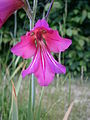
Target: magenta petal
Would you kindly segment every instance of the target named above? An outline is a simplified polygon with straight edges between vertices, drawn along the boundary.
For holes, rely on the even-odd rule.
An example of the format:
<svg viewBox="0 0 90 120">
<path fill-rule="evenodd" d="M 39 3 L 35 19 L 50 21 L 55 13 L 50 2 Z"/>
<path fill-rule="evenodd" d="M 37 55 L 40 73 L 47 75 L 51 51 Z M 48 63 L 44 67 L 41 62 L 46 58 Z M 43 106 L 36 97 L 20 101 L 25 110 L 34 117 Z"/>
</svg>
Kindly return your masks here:
<svg viewBox="0 0 90 120">
<path fill-rule="evenodd" d="M 35 74 L 33 75 L 35 75 L 37 79 L 39 84 L 41 85 L 39 86 L 48 86 L 53 80 L 55 73 L 58 73 L 65 74 L 66 70 L 65 66 L 64 66 L 60 64 L 56 61 L 45 47 L 41 47 L 43 48 L 38 48 L 37 53 L 36 51 L 35 57 L 34 57 L 32 62 L 28 68 L 22 72 L 23 79 L 26 75 L 33 73 Z"/>
<path fill-rule="evenodd" d="M 15 46 L 11 48 L 11 52 L 16 55 L 18 56 L 22 56 L 20 57 L 27 59 L 31 57 L 35 54 L 36 48 L 34 40 L 30 38 L 30 36 L 25 35 L 21 37 L 21 41 L 15 45 Z"/>
<path fill-rule="evenodd" d="M 51 85 L 51 83 L 53 80 L 55 73 L 53 72 L 52 71 L 47 60 L 44 52 L 43 51 L 40 55 L 40 60 L 38 64 L 39 64 L 38 70 L 34 73 L 37 79 L 39 84 L 41 85 L 39 86 L 48 86 L 50 83 Z"/>
<path fill-rule="evenodd" d="M 0 28 L 1 28 L 3 23 L 2 22 L 0 18 Z"/>
<path fill-rule="evenodd" d="M 39 62 L 40 54 L 40 50 L 41 49 L 37 50 L 33 59 L 33 60 L 29 66 L 25 71 L 24 69 L 22 73 L 23 79 L 26 75 L 36 72 L 37 68 L 38 70 Z"/>
<path fill-rule="evenodd" d="M 50 30 L 47 32 L 48 33 L 44 35 L 44 37 L 46 41 L 46 43 L 48 47 L 50 50 L 51 51 L 57 53 L 63 51 L 65 51 L 72 43 L 73 42 L 69 39 L 60 37 L 57 30 Z"/>
<path fill-rule="evenodd" d="M 46 52 L 46 58 L 50 67 L 54 73 L 65 74 L 66 72 L 66 67 L 55 60 L 51 54 L 50 54 L 48 50 Z"/>
<path fill-rule="evenodd" d="M 23 4 L 22 0 L 0 0 L 0 29 L 4 23 L 8 18 L 11 14 L 13 14 L 14 11 L 22 7 L 23 7 L 24 3 Z"/>
<path fill-rule="evenodd" d="M 44 19 L 40 20 L 39 19 L 35 25 L 34 29 L 38 28 L 39 27 L 43 27 L 49 29 L 49 26 L 46 20 Z"/>
<path fill-rule="evenodd" d="M 51 69 L 49 65 L 48 64 L 48 63 L 45 58 L 45 54 L 43 53 L 42 52 L 40 48 L 39 48 L 32 62 L 28 68 L 22 72 L 22 76 L 24 77 L 29 74 L 34 73 L 34 75 L 35 75 L 37 79 L 39 84 L 41 85 L 39 86 L 48 86 L 52 81 L 54 77 L 54 74 Z"/>
</svg>

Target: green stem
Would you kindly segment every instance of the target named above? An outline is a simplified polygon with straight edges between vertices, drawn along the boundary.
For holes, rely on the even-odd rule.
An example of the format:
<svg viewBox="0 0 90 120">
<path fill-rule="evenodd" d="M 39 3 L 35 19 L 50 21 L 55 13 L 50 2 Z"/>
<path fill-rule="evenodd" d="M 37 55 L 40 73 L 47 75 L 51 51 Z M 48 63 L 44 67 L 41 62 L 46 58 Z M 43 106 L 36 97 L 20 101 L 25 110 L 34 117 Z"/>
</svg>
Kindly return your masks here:
<svg viewBox="0 0 90 120">
<path fill-rule="evenodd" d="M 16 38 L 17 28 L 17 11 L 15 11 L 14 16 L 14 38 Z"/>
<path fill-rule="evenodd" d="M 32 73 L 32 78 L 31 79 L 33 80 L 30 80 L 29 87 L 29 95 L 28 108 L 28 120 L 31 120 L 29 119 L 34 120 L 34 114 L 35 100 L 35 81 L 34 76 Z M 37 2 L 37 0 L 34 0 L 33 5 L 33 13 L 32 11 L 28 0 L 26 0 L 26 3 L 25 1 L 26 5 L 25 3 L 24 9 L 26 12 L 28 16 L 30 23 L 30 30 L 34 27 L 34 23 L 36 14 Z"/>
<path fill-rule="evenodd" d="M 58 58 L 58 62 L 61 63 L 61 53 L 60 51 Z M 59 83 L 58 82 L 59 78 L 59 74 L 57 74 L 57 82 L 56 86 L 58 89 Z"/>
<path fill-rule="evenodd" d="M 65 8 L 64 21 L 64 33 L 66 28 L 66 24 L 67 12 L 67 0 L 65 0 Z"/>
<path fill-rule="evenodd" d="M 32 105 L 31 100 L 31 80 L 29 80 L 29 95 L 28 108 L 28 113 L 27 120 L 31 120 L 30 119 L 32 120 L 32 109 L 31 111 L 32 106 L 31 103 Z"/>
<path fill-rule="evenodd" d="M 33 119 L 32 120 L 34 119 L 34 113 L 35 101 L 35 83 L 34 74 L 32 74 L 32 81 L 31 79 L 32 83 L 32 117 Z"/>
<path fill-rule="evenodd" d="M 33 120 L 32 111 L 32 83 L 31 82 L 33 81 L 29 80 L 29 94 L 28 107 L 27 116 L 27 120 Z M 29 19 L 30 26 L 30 30 L 31 30 L 33 26 L 32 25 L 32 13 L 31 15 L 32 11 L 28 0 L 26 0 L 25 3 L 24 10 L 25 10 L 27 15 Z M 34 78 L 33 77 L 33 79 L 34 79 Z"/>
<path fill-rule="evenodd" d="M 71 101 L 71 74 L 69 74 L 69 88 L 68 99 L 69 105 Z"/>
<path fill-rule="evenodd" d="M 64 31 L 63 29 L 64 33 L 64 37 L 65 36 L 66 30 L 66 25 L 67 13 L 67 0 L 65 0 L 65 12 L 63 17 L 64 27 Z M 64 63 L 64 52 L 63 54 L 63 65 Z"/>
<path fill-rule="evenodd" d="M 33 115 L 34 117 L 34 113 L 32 108 L 33 108 L 34 101 L 33 103 L 34 99 L 34 94 L 33 93 L 35 85 L 34 87 L 32 84 L 34 80 L 34 77 L 32 73 L 32 78 L 30 79 L 33 79 L 29 81 L 29 95 L 28 108 L 28 119 L 26 120 L 31 120 L 29 119 L 33 120 L 34 119 Z M 32 25 L 32 19 L 29 19 L 30 25 L 30 30 L 31 30 L 33 26 Z"/>
<path fill-rule="evenodd" d="M 14 38 L 13 41 L 14 39 L 13 45 L 15 45 L 16 41 L 17 28 L 17 11 L 15 11 L 14 14 L 14 35 L 13 33 Z M 15 56 L 13 54 L 13 62 L 15 60 Z M 15 65 L 13 65 L 13 68 L 15 68 Z"/>
<path fill-rule="evenodd" d="M 33 73 L 32 76 L 32 117 L 34 120 L 34 114 L 35 102 L 35 81 Z M 37 4 L 37 0 L 34 0 L 33 3 L 33 10 L 32 23 L 32 29 L 34 26 L 35 18 L 36 14 Z"/>
</svg>

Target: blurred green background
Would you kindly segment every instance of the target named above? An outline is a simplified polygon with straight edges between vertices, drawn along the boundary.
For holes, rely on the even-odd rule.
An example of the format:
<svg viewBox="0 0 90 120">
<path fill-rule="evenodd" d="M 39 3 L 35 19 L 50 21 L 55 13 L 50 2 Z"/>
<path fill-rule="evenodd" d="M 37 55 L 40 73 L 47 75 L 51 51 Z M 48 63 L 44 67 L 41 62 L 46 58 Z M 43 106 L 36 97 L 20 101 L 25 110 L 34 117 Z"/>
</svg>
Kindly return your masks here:
<svg viewBox="0 0 90 120">
<path fill-rule="evenodd" d="M 70 119 L 71 120 L 89 120 L 90 116 L 90 82 L 86 82 L 88 80 L 90 81 L 90 70 L 89 72 L 90 64 L 90 4 L 89 0 L 55 0 L 55 1 L 52 8 L 48 18 L 48 22 L 51 28 L 53 29 L 57 29 L 62 37 L 64 37 L 72 39 L 72 45 L 63 53 L 61 53 L 61 63 L 65 65 L 67 69 L 67 73 L 65 76 L 61 75 L 60 76 L 60 77 L 55 78 L 54 82 L 49 87 L 45 88 L 44 99 L 42 104 L 41 119 L 42 120 L 55 120 L 62 120 L 64 116 L 71 101 L 76 100 L 75 105 L 71 114 Z M 19 93 L 18 98 L 19 120 L 27 120 L 27 113 L 29 84 L 30 76 L 25 78 L 27 79 L 23 81 L 21 75 L 21 71 L 23 67 L 23 60 L 25 64 L 26 59 L 25 61 L 21 58 L 14 55 L 10 52 L 10 48 L 19 41 L 20 41 L 20 36 L 24 35 L 28 30 L 29 32 L 29 21 L 27 16 L 23 9 L 21 9 L 17 11 L 17 13 L 12 15 L 3 26 L 0 30 L 0 113 L 2 116 L 3 120 L 8 120 L 9 114 L 10 114 L 11 102 L 11 92 L 12 92 L 10 80 L 13 80 L 15 84 L 16 89 L 17 89 L 17 85 L 19 85 L 18 90 Z M 37 22 L 38 19 L 42 19 L 45 15 L 46 14 L 50 4 L 50 0 L 38 0 L 38 5 L 35 22 Z M 37 83 L 36 88 L 36 111 L 37 109 L 38 104 L 40 97 L 41 89 L 39 85 Z M 59 58 L 59 54 L 53 54 L 57 62 Z M 33 2 L 33 0 L 29 0 L 32 8 Z M 27 67 L 29 65 L 31 60 L 27 60 Z M 15 21 L 15 14 L 17 19 L 15 23 Z M 20 87 L 20 92 L 19 90 Z M 50 107 L 50 112 L 49 110 Z M 21 83 L 22 80 L 22 84 Z"/>
<path fill-rule="evenodd" d="M 68 0 L 66 4 L 64 0 L 55 0 L 54 4 L 50 13 L 48 20 L 48 22 L 51 28 L 56 29 L 58 30 L 61 36 L 66 37 L 72 39 L 72 45 L 64 54 L 63 52 L 61 56 L 62 60 L 62 64 L 63 62 L 67 68 L 67 72 L 71 72 L 73 76 L 80 76 L 82 67 L 85 75 L 89 75 L 89 71 L 90 63 L 89 61 L 90 57 L 89 49 L 90 50 L 90 8 L 90 4 L 88 0 Z M 14 38 L 14 15 L 12 15 L 4 25 L 0 31 L 0 65 L 3 71 L 5 70 L 5 66 L 8 66 L 12 60 L 12 56 L 13 56 L 10 51 L 11 46 L 20 40 L 20 36 L 26 33 L 26 31 L 29 31 L 29 21 L 23 9 L 20 9 L 17 13 L 17 31 L 16 38 Z M 51 1 L 45 0 L 39 0 L 38 2 L 38 6 L 37 11 L 36 18 L 35 22 L 43 17 L 47 11 L 50 4 L 48 3 Z M 55 55 L 57 60 L 58 56 L 58 55 Z M 30 1 L 30 2 L 32 6 L 32 1 Z"/>
</svg>

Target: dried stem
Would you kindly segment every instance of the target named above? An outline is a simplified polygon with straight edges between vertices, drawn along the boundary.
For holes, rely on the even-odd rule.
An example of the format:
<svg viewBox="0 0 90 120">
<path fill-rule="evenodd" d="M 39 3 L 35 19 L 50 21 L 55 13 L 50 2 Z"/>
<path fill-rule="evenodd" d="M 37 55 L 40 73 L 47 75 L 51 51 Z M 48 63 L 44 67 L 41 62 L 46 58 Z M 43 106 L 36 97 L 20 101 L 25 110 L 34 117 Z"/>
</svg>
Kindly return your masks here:
<svg viewBox="0 0 90 120">
<path fill-rule="evenodd" d="M 34 0 L 33 3 L 33 24 L 34 26 L 35 16 L 36 16 L 37 4 L 38 0 Z"/>
<path fill-rule="evenodd" d="M 29 19 L 32 19 L 33 13 L 32 11 L 28 0 L 24 0 L 24 5 L 23 9 L 24 9 Z"/>
<path fill-rule="evenodd" d="M 70 105 L 63 119 L 64 120 L 68 120 L 70 114 L 74 104 L 74 100 Z"/>
<path fill-rule="evenodd" d="M 54 0 L 52 0 L 49 8 L 45 17 L 46 21 L 48 17 L 51 9 L 54 2 Z"/>
</svg>

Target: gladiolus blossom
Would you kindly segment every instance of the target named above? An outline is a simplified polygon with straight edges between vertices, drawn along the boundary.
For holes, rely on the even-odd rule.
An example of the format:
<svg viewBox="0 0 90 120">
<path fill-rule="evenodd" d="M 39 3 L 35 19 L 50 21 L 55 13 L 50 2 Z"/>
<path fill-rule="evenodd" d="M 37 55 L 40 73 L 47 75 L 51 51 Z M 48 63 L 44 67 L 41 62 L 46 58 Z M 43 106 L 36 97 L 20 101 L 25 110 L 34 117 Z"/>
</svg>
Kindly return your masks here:
<svg viewBox="0 0 90 120">
<path fill-rule="evenodd" d="M 66 69 L 65 66 L 59 63 L 55 60 L 51 54 L 51 52 L 55 52 L 56 53 L 64 51 L 72 44 L 72 42 L 71 40 L 66 38 L 62 38 L 59 34 L 57 30 L 53 30 L 51 29 L 46 21 L 47 20 L 41 19 L 43 20 L 38 20 L 33 29 L 29 32 L 27 32 L 27 34 L 23 36 L 21 36 L 21 41 L 18 43 L 12 48 L 11 49 L 12 53 L 18 56 L 20 56 L 25 59 L 28 59 L 34 56 L 32 61 L 28 68 L 22 72 L 23 79 L 26 75 L 33 73 L 37 79 L 40 86 L 48 86 L 52 81 L 55 75 L 55 73 L 65 74 L 66 73 Z"/>
<path fill-rule="evenodd" d="M 5 23 L 8 18 L 8 16 L 9 18 L 12 13 L 13 15 L 13 12 L 22 7 L 23 7 L 24 3 L 23 4 L 22 0 L 0 0 L 0 29 L 4 23 L 4 21 Z"/>
</svg>

